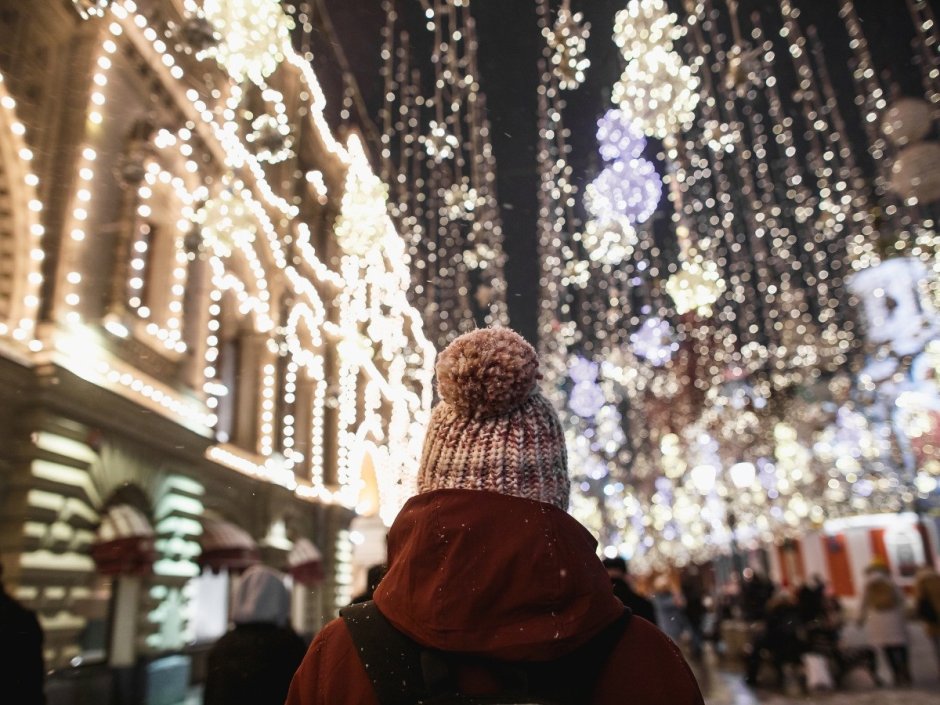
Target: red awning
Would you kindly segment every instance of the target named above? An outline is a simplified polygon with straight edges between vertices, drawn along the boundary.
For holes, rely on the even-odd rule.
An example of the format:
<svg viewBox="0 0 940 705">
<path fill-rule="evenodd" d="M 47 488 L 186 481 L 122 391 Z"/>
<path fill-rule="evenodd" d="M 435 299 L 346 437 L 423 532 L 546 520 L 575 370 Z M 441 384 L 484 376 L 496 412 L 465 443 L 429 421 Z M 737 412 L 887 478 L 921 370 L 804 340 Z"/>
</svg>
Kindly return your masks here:
<svg viewBox="0 0 940 705">
<path fill-rule="evenodd" d="M 99 573 L 106 575 L 144 575 L 150 572 L 156 556 L 154 548 L 154 532 L 147 518 L 138 509 L 126 504 L 121 504 L 110 507 L 104 516 L 96 534 L 96 539 L 91 548 L 91 554 Z"/>
<path fill-rule="evenodd" d="M 310 586 L 320 583 L 325 577 L 322 564 L 322 555 L 319 549 L 309 540 L 304 537 L 296 541 L 288 557 L 289 572 L 298 583 Z"/>
<path fill-rule="evenodd" d="M 238 572 L 260 562 L 260 556 L 257 545 L 246 531 L 228 522 L 215 520 L 206 520 L 203 525 L 203 533 L 201 539 L 202 552 L 198 561 L 201 566 L 210 568 L 215 573 L 223 569 Z"/>
</svg>

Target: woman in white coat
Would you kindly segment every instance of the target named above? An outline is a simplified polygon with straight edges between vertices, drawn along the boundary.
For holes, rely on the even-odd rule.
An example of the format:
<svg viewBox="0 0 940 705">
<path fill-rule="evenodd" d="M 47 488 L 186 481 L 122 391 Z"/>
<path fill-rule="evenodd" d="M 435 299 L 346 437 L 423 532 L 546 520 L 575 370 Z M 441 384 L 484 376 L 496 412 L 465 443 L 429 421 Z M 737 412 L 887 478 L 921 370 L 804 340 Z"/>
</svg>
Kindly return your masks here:
<svg viewBox="0 0 940 705">
<path fill-rule="evenodd" d="M 895 685 L 911 685 L 908 649 L 908 636 L 905 612 L 906 605 L 904 597 L 897 585 L 891 580 L 887 565 L 882 561 L 875 559 L 866 571 L 867 579 L 864 591 L 859 622 L 864 626 L 868 640 L 871 646 L 882 650 L 891 669 Z"/>
</svg>

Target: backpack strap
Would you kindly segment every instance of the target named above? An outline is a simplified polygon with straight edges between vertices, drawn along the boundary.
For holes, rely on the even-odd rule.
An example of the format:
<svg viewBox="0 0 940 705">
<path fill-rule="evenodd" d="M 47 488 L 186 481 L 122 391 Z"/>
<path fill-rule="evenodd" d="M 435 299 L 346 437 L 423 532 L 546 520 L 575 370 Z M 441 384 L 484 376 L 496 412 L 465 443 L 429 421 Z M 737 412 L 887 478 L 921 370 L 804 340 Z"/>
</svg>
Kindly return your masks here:
<svg viewBox="0 0 940 705">
<path fill-rule="evenodd" d="M 380 705 L 408 705 L 419 702 L 426 697 L 425 679 L 422 667 L 422 647 L 393 626 L 378 609 L 372 600 L 343 608 L 340 613 L 356 647 L 363 665 L 373 685 Z"/>
<path fill-rule="evenodd" d="M 545 662 L 506 662 L 425 648 L 395 628 L 381 613 L 373 601 L 344 607 L 340 612 L 374 688 L 380 705 L 410 705 L 446 695 L 458 695 L 456 672 L 461 663 L 477 663 L 501 674 L 516 694 L 524 696 L 544 696 L 560 703 L 582 703 L 586 693 L 594 692 L 600 675 L 633 615 L 627 607 L 621 616 L 580 648 L 558 659 Z"/>
</svg>

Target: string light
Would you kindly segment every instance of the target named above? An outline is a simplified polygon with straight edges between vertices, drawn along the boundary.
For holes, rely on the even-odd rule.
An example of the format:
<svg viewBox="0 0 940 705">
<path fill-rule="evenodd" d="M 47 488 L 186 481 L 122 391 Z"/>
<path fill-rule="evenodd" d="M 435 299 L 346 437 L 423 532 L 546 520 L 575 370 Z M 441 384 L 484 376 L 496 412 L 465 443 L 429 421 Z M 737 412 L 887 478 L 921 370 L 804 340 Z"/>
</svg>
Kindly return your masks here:
<svg viewBox="0 0 940 705">
<path fill-rule="evenodd" d="M 643 159 L 634 159 L 628 162 L 619 160 L 607 166 L 585 189 L 584 205 L 594 218 L 605 223 L 611 223 L 623 218 L 629 223 L 641 223 L 648 220 L 657 207 L 662 195 L 662 182 L 652 163 Z"/>
<path fill-rule="evenodd" d="M 306 224 L 298 222 L 299 208 L 269 185 L 263 162 L 290 161 L 293 135 L 284 96 L 264 81 L 277 70 L 295 71 L 299 79 L 302 110 L 338 167 L 373 189 L 383 189 L 355 135 L 341 145 L 325 125 L 323 94 L 308 62 L 293 51 L 286 31 L 292 24 L 277 2 L 206 2 L 200 7 L 187 0 L 185 11 L 208 19 L 219 37 L 200 57 L 214 56 L 232 79 L 222 97 L 205 97 L 192 87 L 175 93 L 187 125 L 173 132 L 162 128 L 146 139 L 140 179 L 131 193 L 138 222 L 130 236 L 126 286 L 119 299 L 128 309 L 109 313 L 101 322 L 108 335 L 149 339 L 171 357 L 185 351 L 192 332 L 203 363 L 196 396 L 180 394 L 111 358 L 92 325 L 79 326 L 82 277 L 77 263 L 66 275 L 65 305 L 70 328 L 54 337 L 56 359 L 82 348 L 69 368 L 209 437 L 218 423 L 220 411 L 236 394 L 219 371 L 233 313 L 261 343 L 257 379 L 239 382 L 258 385 L 257 446 L 245 449 L 228 442 L 221 430 L 206 457 L 226 467 L 285 487 L 306 499 L 355 507 L 359 468 L 350 465 L 358 429 L 371 429 L 383 443 L 382 473 L 415 466 L 421 451 L 419 439 L 431 408 L 434 350 L 422 331 L 420 315 L 406 299 L 411 280 L 405 245 L 385 211 L 384 202 L 362 200 L 375 216 L 373 230 L 360 229 L 351 219 L 357 212 L 353 204 L 344 209 L 347 221 L 337 238 L 370 245 L 342 258 L 340 271 L 334 271 L 319 258 Z M 152 71 L 166 85 L 175 87 L 184 71 L 162 37 L 167 34 L 129 0 L 102 9 L 108 23 L 89 100 L 86 144 L 82 149 L 72 214 L 70 262 L 76 262 L 94 211 L 98 131 L 107 118 L 109 73 L 119 42 L 129 41 L 154 51 Z M 322 355 L 324 344 L 342 350 L 338 486 L 326 487 L 324 440 L 329 385 Z M 191 271 L 204 267 L 209 278 L 203 314 L 182 305 Z M 269 111 L 250 120 L 247 130 L 238 121 L 246 94 L 237 83 L 252 80 Z M 299 450 L 296 405 L 304 385 L 312 409 L 305 453 Z M 382 499 L 381 515 L 390 521 L 414 487 L 407 484 Z M 328 192 L 321 173 L 309 170 L 304 178 L 321 205 Z M 319 290 L 335 298 L 339 323 L 330 323 Z M 293 300 L 287 307 L 274 307 L 273 290 Z M 163 272 L 165 290 L 155 290 L 158 272 Z M 360 392 L 370 400 L 363 410 L 357 405 Z M 16 104 L 0 97 L 9 110 Z"/>
<path fill-rule="evenodd" d="M 294 26 L 290 17 L 283 12 L 278 0 L 204 0 L 198 10 L 193 0 L 187 0 L 187 8 L 208 20 L 219 40 L 217 44 L 198 53 L 198 58 L 213 57 L 222 65 L 236 83 L 241 83 L 247 79 L 261 85 L 276 69 L 290 49 L 290 33 Z"/>
<path fill-rule="evenodd" d="M 22 169 L 17 171 L 14 165 L 6 166 L 11 180 L 10 188 L 21 195 L 27 206 L 20 241 L 25 245 L 15 255 L 19 284 L 8 292 L 9 299 L 6 309 L 2 311 L 5 320 L 0 320 L 0 335 L 12 335 L 13 339 L 26 344 L 32 352 L 37 352 L 42 349 L 43 343 L 35 337 L 40 287 L 43 281 L 41 266 L 44 256 L 42 240 L 45 231 L 41 219 L 43 203 L 38 196 L 39 178 L 32 172 L 31 165 L 33 154 L 26 143 L 27 129 L 18 118 L 16 101 L 8 92 L 4 76 L 0 73 L 0 124 L 6 127 L 13 151 L 18 155 Z"/>
<path fill-rule="evenodd" d="M 408 289 L 410 301 L 423 313 L 427 334 L 440 349 L 461 333 L 481 326 L 508 323 L 502 225 L 499 205 L 495 195 L 496 169 L 485 97 L 480 88 L 475 24 L 465 0 L 430 0 L 425 9 L 426 24 L 421 37 L 412 37 L 391 0 L 382 0 L 387 21 L 382 30 L 382 76 L 385 101 L 380 114 L 382 178 L 390 187 L 388 203 L 396 228 L 408 237 L 404 257 L 411 264 L 412 282 Z M 415 47 L 429 46 L 430 56 L 414 56 Z M 428 64 L 426 72 L 414 67 Z"/>
<path fill-rule="evenodd" d="M 676 24 L 676 14 L 668 13 L 664 0 L 631 0 L 626 9 L 619 12 L 615 22 L 614 37 L 627 64 L 620 79 L 613 88 L 612 101 L 632 117 L 647 135 L 664 138 L 688 127 L 694 118 L 694 111 L 699 99 L 700 81 L 697 76 L 695 65 L 687 65 L 673 48 L 673 44 L 684 36 L 685 30 Z"/>
<path fill-rule="evenodd" d="M 584 82 L 586 70 L 590 67 L 590 61 L 585 54 L 587 41 L 590 36 L 590 23 L 584 22 L 582 12 L 572 13 L 567 0 L 559 10 L 557 18 L 553 28 L 545 27 L 542 32 L 551 51 L 551 62 L 558 79 L 558 87 L 562 90 L 575 90 Z"/>
</svg>

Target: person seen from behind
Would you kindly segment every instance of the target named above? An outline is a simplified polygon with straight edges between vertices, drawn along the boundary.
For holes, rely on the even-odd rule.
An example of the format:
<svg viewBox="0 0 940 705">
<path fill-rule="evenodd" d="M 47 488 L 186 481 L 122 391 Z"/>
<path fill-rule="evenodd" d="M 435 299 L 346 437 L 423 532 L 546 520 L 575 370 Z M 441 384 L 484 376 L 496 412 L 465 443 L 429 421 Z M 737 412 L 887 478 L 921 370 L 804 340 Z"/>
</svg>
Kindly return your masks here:
<svg viewBox="0 0 940 705">
<path fill-rule="evenodd" d="M 932 644 L 940 671 L 940 575 L 930 566 L 925 566 L 918 571 L 914 594 L 918 616 L 923 620 L 926 633 Z"/>
<path fill-rule="evenodd" d="M 772 667 L 775 675 L 775 685 L 778 690 L 785 690 L 786 667 L 799 668 L 806 645 L 802 638 L 802 624 L 796 599 L 788 591 L 780 591 L 769 600 L 765 610 L 764 629 L 760 636 L 756 639 L 748 656 L 745 682 L 749 685 L 756 685 L 761 666 L 766 657 Z"/>
<path fill-rule="evenodd" d="M 655 625 L 659 624 L 654 603 L 636 591 L 630 581 L 626 561 L 622 557 L 604 558 L 603 563 L 610 578 L 614 595 L 636 616 L 641 617 Z"/>
<path fill-rule="evenodd" d="M 246 569 L 237 588 L 233 613 L 234 628 L 215 643 L 208 656 L 208 665 L 203 705 L 283 705 L 291 679 L 307 649 L 303 641 L 289 626 L 290 597 L 280 574 L 267 566 L 257 565 Z"/>
<path fill-rule="evenodd" d="M 45 704 L 44 685 L 43 632 L 35 613 L 27 609 L 5 591 L 3 584 L 3 565 L 0 563 L 0 680 L 17 693 L 15 702 L 25 705 L 41 705 Z"/>
<path fill-rule="evenodd" d="M 908 638 L 905 610 L 905 600 L 898 586 L 891 580 L 887 564 L 879 559 L 875 559 L 866 570 L 866 582 L 863 594 L 859 622 L 864 628 L 870 646 L 881 650 L 889 664 L 895 685 L 911 685 L 911 677 L 909 667 Z"/>
<path fill-rule="evenodd" d="M 645 620 L 631 616 L 614 594 L 590 533 L 567 513 L 569 484 L 564 436 L 556 414 L 538 389 L 538 362 L 534 348 L 509 329 L 482 329 L 459 337 L 441 353 L 435 367 L 440 403 L 433 409 L 418 470 L 418 494 L 406 503 L 391 527 L 388 539 L 388 572 L 375 591 L 374 601 L 349 607 L 318 634 L 292 681 L 287 705 L 401 705 L 445 697 L 450 703 L 488 696 L 503 704 L 539 702 L 617 705 L 704 705 L 693 675 L 675 645 Z"/>
</svg>

